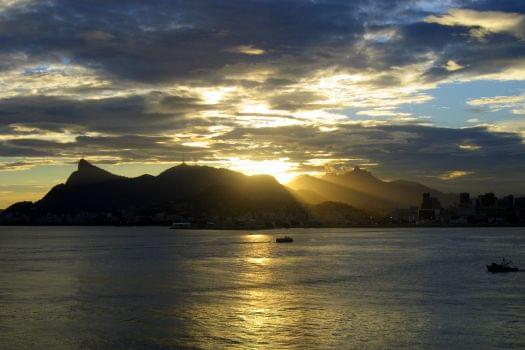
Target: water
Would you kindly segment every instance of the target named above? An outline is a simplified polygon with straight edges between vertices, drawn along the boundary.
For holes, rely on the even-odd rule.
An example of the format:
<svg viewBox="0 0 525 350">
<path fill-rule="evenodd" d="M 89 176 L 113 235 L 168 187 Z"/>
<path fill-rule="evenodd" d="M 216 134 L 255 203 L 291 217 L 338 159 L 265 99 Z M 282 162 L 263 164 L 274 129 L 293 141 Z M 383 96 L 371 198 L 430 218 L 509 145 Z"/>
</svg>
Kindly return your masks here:
<svg viewBox="0 0 525 350">
<path fill-rule="evenodd" d="M 525 273 L 493 274 L 485 272 L 485 264 L 505 255 L 525 267 L 525 230 L 521 228 L 445 229 L 327 229 L 256 232 L 226 231 L 180 231 L 154 227 L 127 228 L 97 227 L 38 227 L 18 228 L 0 227 L 0 349 L 222 349 L 296 349 L 437 348 L 508 349 L 525 347 Z M 274 239 L 283 232 L 296 238 L 292 244 L 275 244 Z"/>
</svg>

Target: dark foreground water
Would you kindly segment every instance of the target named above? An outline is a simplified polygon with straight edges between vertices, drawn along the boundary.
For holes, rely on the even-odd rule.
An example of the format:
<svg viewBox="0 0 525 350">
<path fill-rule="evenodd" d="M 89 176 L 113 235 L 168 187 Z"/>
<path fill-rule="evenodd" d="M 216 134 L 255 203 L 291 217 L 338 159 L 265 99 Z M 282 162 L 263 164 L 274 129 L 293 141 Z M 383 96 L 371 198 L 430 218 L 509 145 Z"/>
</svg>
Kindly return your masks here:
<svg viewBox="0 0 525 350">
<path fill-rule="evenodd" d="M 169 349 L 173 348 L 236 349 L 293 349 L 432 348 L 510 349 L 525 347 L 525 273 L 493 274 L 485 272 L 485 264 L 504 255 L 525 267 L 525 230 L 520 228 L 500 229 L 345 229 L 286 230 L 296 241 L 291 244 L 277 244 L 273 242 L 279 232 L 201 231 L 180 231 L 163 228 L 49 227 L 14 228 L 0 227 L 0 349 Z"/>
</svg>

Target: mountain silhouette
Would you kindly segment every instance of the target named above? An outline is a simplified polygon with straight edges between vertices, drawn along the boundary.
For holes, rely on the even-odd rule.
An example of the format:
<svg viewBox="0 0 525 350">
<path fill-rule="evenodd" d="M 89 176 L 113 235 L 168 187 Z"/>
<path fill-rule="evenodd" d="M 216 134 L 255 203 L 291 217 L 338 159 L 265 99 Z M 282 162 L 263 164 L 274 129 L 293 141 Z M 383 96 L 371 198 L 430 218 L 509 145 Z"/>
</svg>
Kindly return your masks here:
<svg viewBox="0 0 525 350">
<path fill-rule="evenodd" d="M 327 224 L 332 225 L 367 224 L 375 220 L 376 214 L 387 214 L 393 209 L 419 205 L 423 191 L 441 200 L 444 205 L 455 199 L 453 195 L 445 194 L 418 183 L 406 181 L 383 181 L 367 171 L 357 168 L 353 171 L 341 174 L 327 174 L 320 178 L 304 175 L 298 177 L 285 187 L 270 175 L 249 176 L 230 170 L 205 166 L 191 166 L 183 164 L 167 169 L 157 176 L 145 175 L 131 178 L 113 174 L 81 158 L 76 169 L 64 183 L 55 186 L 38 202 L 18 202 L 6 209 L 2 215 L 15 223 L 29 224 L 52 223 L 62 224 L 107 223 L 165 223 L 177 220 L 205 223 L 214 222 L 220 227 L 259 227 L 271 223 L 269 227 L 278 223 L 289 225 Z"/>
<path fill-rule="evenodd" d="M 310 204 L 320 204 L 313 193 L 320 197 L 329 201 L 346 203 L 352 206 L 369 210 L 382 212 L 395 206 L 395 203 L 387 201 L 383 199 L 360 190 L 354 189 L 319 178 L 308 175 L 301 175 L 286 185 L 299 193 L 298 198 L 304 200 Z M 306 192 L 308 196 L 300 195 Z"/>
<path fill-rule="evenodd" d="M 326 201 L 319 204 L 309 206 L 309 211 L 312 218 L 330 226 L 339 226 L 349 224 L 370 224 L 374 222 L 374 213 L 369 212 L 357 209 L 350 205 L 339 202 Z"/>
<path fill-rule="evenodd" d="M 303 203 L 314 204 L 318 204 L 329 201 L 328 200 L 328 199 L 319 193 L 317 192 L 305 189 L 301 189 L 295 190 L 288 186 L 288 190 L 289 190 L 296 199 Z"/>
<path fill-rule="evenodd" d="M 384 212 L 392 209 L 413 206 L 417 206 L 421 203 L 422 193 L 427 192 L 436 197 L 446 206 L 455 200 L 456 195 L 443 193 L 416 182 L 402 180 L 392 181 L 384 181 L 376 177 L 370 172 L 357 167 L 353 170 L 341 174 L 329 173 L 319 178 L 306 175 L 299 176 L 286 185 L 300 194 L 307 191 L 308 196 L 298 196 L 298 198 L 304 200 L 308 203 L 316 203 L 314 199 L 316 194 L 327 200 L 346 203 L 359 208 Z"/>
<path fill-rule="evenodd" d="M 99 183 L 110 181 L 118 179 L 123 179 L 123 177 L 116 175 L 95 166 L 83 159 L 81 159 L 78 164 L 78 170 L 72 173 L 66 182 L 66 185 L 71 186 L 80 186 Z"/>
<path fill-rule="evenodd" d="M 51 214 L 58 215 L 74 215 L 80 213 L 93 213 L 105 215 L 129 214 L 149 216 L 159 213 L 170 213 L 188 217 L 207 219 L 211 218 L 269 216 L 273 221 L 287 217 L 298 218 L 306 215 L 303 206 L 291 195 L 289 191 L 272 177 L 267 175 L 248 176 L 233 171 L 204 166 L 190 166 L 183 164 L 168 169 L 157 176 L 146 175 L 130 178 L 116 175 L 97 167 L 82 159 L 78 164 L 78 169 L 70 175 L 66 182 L 55 186 L 40 200 L 34 203 L 26 202 L 17 203 L 6 209 L 6 213 L 23 212 L 38 216 Z"/>
</svg>

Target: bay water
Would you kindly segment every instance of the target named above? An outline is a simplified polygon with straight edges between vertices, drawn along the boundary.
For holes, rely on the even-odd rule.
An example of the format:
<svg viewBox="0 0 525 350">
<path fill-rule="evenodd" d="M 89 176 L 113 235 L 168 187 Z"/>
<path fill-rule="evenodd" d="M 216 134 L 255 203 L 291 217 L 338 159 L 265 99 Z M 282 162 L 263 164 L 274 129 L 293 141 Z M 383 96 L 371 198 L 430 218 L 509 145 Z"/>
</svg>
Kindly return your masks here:
<svg viewBox="0 0 525 350">
<path fill-rule="evenodd" d="M 323 349 L 460 349 L 525 349 L 525 272 L 494 274 L 486 272 L 486 264 L 506 256 L 525 269 L 525 228 L 393 228 L 291 229 L 279 231 L 212 231 L 172 230 L 162 227 L 0 227 L 0 349 Z M 284 235 L 294 237 L 294 243 L 276 244 L 275 238 Z"/>
</svg>

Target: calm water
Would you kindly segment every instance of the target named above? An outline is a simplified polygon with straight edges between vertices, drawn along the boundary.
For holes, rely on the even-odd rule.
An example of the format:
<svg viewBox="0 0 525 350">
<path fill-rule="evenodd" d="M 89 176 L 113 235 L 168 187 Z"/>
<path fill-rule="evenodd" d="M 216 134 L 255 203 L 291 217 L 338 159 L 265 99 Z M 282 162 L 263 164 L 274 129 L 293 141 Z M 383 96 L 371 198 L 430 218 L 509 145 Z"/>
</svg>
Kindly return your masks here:
<svg viewBox="0 0 525 350">
<path fill-rule="evenodd" d="M 0 228 L 0 349 L 169 349 L 174 348 L 235 349 L 420 348 L 525 348 L 525 273 L 491 274 L 485 272 L 485 263 L 505 255 L 525 268 L 525 229 L 331 229 L 282 231 L 296 239 L 293 244 L 277 244 L 273 242 L 279 232 L 179 231 L 162 228 L 105 228 L 101 227 L 33 228 Z"/>
</svg>

